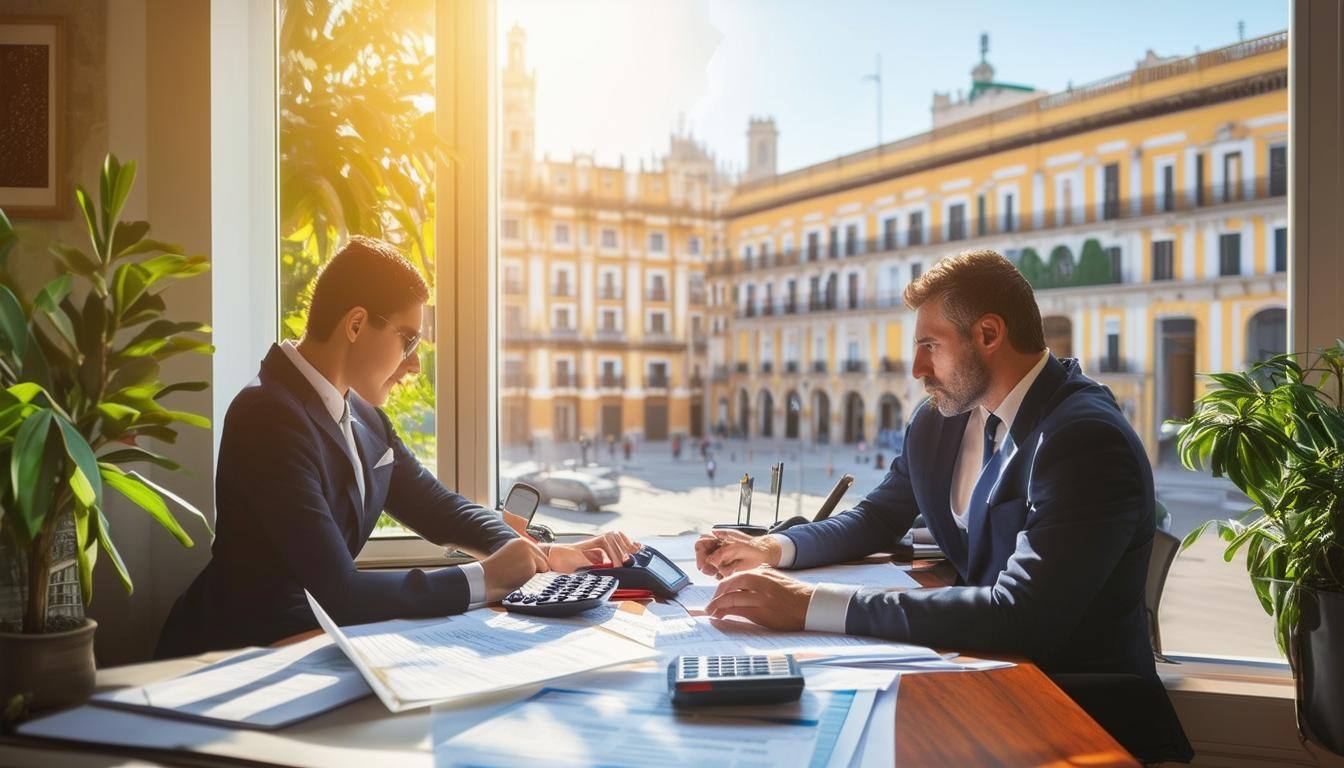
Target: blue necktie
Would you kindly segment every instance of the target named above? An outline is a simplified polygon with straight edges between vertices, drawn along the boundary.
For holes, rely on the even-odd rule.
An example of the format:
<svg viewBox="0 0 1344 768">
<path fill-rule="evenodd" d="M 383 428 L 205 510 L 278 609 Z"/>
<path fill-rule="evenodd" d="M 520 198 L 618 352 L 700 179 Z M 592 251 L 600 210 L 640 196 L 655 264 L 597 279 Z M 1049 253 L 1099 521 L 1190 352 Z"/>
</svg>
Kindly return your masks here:
<svg viewBox="0 0 1344 768">
<path fill-rule="evenodd" d="M 997 427 L 1002 423 L 1001 419 L 991 412 L 985 421 L 982 461 L 982 471 L 989 462 L 995 452 Z"/>
</svg>

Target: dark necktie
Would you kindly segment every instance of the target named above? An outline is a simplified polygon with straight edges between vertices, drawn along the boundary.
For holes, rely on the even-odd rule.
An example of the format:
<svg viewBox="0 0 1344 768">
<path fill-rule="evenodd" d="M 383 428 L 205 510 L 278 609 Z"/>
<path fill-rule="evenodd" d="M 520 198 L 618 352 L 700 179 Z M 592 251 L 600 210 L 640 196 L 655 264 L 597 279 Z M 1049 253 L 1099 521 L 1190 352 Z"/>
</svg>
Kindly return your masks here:
<svg viewBox="0 0 1344 768">
<path fill-rule="evenodd" d="M 985 421 L 982 461 L 982 471 L 994 454 L 996 446 L 996 435 L 998 426 L 1002 423 L 1001 419 L 991 412 Z"/>
</svg>

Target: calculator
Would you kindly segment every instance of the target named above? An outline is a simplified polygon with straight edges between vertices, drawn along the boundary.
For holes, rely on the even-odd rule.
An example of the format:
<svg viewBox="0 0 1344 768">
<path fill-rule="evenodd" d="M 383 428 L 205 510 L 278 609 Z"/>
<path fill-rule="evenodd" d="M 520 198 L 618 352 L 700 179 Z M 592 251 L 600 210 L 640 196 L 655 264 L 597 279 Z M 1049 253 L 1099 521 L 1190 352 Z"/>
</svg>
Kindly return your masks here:
<svg viewBox="0 0 1344 768">
<path fill-rule="evenodd" d="M 800 698 L 804 687 L 804 678 L 794 656 L 790 654 L 764 655 L 678 656 L 668 666 L 668 688 L 674 705 L 685 707 L 745 704 L 764 704 L 794 701 Z"/>
<path fill-rule="evenodd" d="M 550 617 L 561 617 L 576 614 L 599 606 L 608 600 L 617 588 L 618 582 L 615 577 L 586 573 L 565 574 L 552 572 L 537 573 L 518 589 L 507 595 L 500 603 L 505 609 L 514 612 Z"/>
</svg>

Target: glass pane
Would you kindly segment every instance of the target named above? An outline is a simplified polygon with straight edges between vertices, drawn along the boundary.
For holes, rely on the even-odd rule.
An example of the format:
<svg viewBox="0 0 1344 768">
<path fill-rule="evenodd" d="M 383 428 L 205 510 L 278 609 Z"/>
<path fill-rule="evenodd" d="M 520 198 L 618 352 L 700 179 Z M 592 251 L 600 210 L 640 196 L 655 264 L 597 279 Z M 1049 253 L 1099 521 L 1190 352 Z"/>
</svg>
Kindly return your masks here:
<svg viewBox="0 0 1344 768">
<path fill-rule="evenodd" d="M 939 258 L 973 247 L 1009 254 L 1036 289 L 1050 346 L 1111 390 L 1147 449 L 1174 535 L 1248 506 L 1228 483 L 1172 464 L 1170 418 L 1186 417 L 1208 385 L 1201 372 L 1238 369 L 1285 345 L 1286 280 L 1279 231 L 1286 229 L 1287 4 L 1239 2 L 1197 6 L 1151 2 L 1120 16 L 1090 5 L 980 17 L 980 36 L 949 8 L 901 3 L 794 3 L 784 15 L 769 1 L 709 4 L 500 1 L 500 217 L 517 238 L 500 238 L 500 273 L 521 281 L 501 291 L 503 371 L 515 378 L 500 389 L 501 485 L 577 471 L 595 487 L 616 487 L 602 504 L 553 496 L 537 517 L 560 529 L 672 533 L 735 520 L 739 478 L 755 477 L 754 522 L 795 514 L 811 517 L 841 474 L 857 478 L 844 504 L 852 504 L 880 482 L 925 391 L 911 373 L 913 314 L 902 306 L 901 291 Z M 1269 627 L 1240 564 L 1224 564 L 1212 537 L 1175 560 L 1160 616 L 1166 650 L 1277 657 Z M 572 294 L 559 294 L 547 279 L 559 267 L 576 276 Z M 555 359 L 571 360 L 575 386 L 553 381 Z M 665 300 L 646 291 L 651 270 L 668 274 Z M 771 465 L 784 462 L 779 502 L 767 492 Z M 574 322 L 563 331 L 548 322 L 559 308 Z"/>
<path fill-rule="evenodd" d="M 323 2 L 280 0 L 279 81 L 280 323 L 282 340 L 302 338 L 313 284 L 321 267 L 352 234 L 377 237 L 395 244 L 421 272 L 433 290 L 434 263 L 432 171 L 435 159 L 433 50 L 434 6 L 433 0 L 351 0 Z M 435 429 L 434 344 L 428 338 L 418 346 L 422 373 L 405 378 L 383 406 L 403 439 L 430 471 L 435 471 Z M 379 523 L 379 533 L 405 533 L 385 514 Z"/>
</svg>

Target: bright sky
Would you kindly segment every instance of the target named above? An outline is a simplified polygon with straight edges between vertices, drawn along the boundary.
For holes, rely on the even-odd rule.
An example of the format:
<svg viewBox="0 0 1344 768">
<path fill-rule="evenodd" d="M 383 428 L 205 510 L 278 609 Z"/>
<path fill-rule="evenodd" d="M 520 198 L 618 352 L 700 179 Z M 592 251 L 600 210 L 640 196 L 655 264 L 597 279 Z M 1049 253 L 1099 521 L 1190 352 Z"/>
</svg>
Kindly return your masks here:
<svg viewBox="0 0 1344 768">
<path fill-rule="evenodd" d="M 576 151 L 596 153 L 599 163 L 615 163 L 623 154 L 631 164 L 666 152 L 668 135 L 684 116 L 687 127 L 735 170 L 745 166 L 748 116 L 774 115 L 779 131 L 779 171 L 785 171 L 872 146 L 876 140 L 876 87 L 863 76 L 872 73 L 881 54 L 883 134 L 885 142 L 929 129 L 932 92 L 968 89 L 982 31 L 990 34 L 989 62 L 995 67 L 997 80 L 1056 91 L 1130 70 L 1150 47 L 1160 55 L 1187 55 L 1236 42 L 1240 20 L 1247 39 L 1287 28 L 1288 0 L 1132 0 L 1121 2 L 948 0 L 944 2 L 853 0 L 498 0 L 499 61 L 506 56 L 505 34 L 517 22 L 528 32 L 527 61 L 537 74 L 537 150 L 564 159 Z"/>
</svg>

